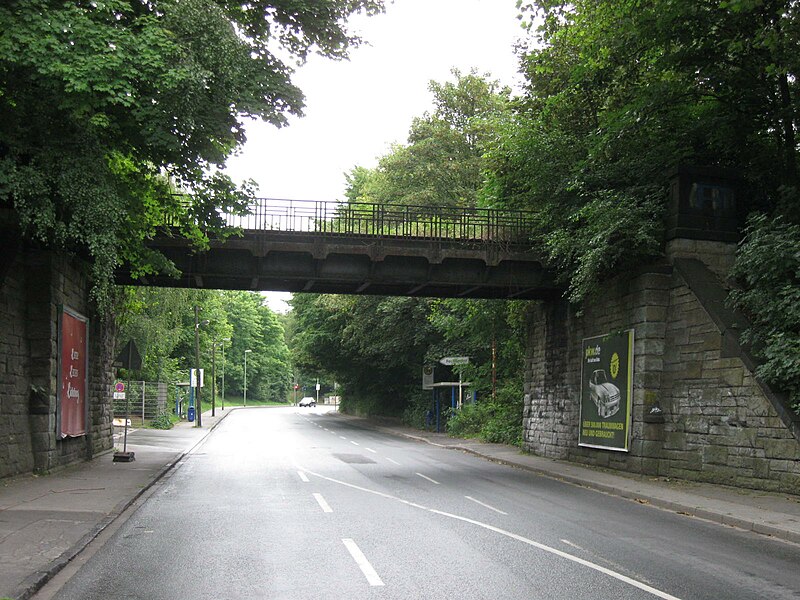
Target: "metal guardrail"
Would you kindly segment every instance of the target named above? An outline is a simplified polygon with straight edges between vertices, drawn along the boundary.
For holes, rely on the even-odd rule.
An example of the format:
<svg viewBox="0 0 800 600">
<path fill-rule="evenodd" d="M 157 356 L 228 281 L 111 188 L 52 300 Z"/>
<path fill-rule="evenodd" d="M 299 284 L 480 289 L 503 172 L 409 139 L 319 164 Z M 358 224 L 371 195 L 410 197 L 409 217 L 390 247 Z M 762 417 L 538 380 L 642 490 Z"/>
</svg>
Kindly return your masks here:
<svg viewBox="0 0 800 600">
<path fill-rule="evenodd" d="M 245 216 L 227 216 L 228 224 L 249 231 L 303 232 L 330 235 L 349 235 L 378 237 L 407 238 L 515 243 L 528 242 L 533 226 L 533 214 L 522 211 L 476 208 L 439 207 L 404 205 L 386 205 L 370 203 L 354 204 L 326 201 L 286 200 L 260 198 Z"/>
</svg>

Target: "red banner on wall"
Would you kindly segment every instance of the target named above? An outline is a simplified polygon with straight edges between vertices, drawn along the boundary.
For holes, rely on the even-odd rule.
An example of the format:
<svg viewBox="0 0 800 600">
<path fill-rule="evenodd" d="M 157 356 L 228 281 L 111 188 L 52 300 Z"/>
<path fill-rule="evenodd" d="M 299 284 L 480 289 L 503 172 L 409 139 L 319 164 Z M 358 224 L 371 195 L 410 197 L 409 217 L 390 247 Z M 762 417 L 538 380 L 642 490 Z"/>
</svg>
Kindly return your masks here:
<svg viewBox="0 0 800 600">
<path fill-rule="evenodd" d="M 61 317 L 60 360 L 60 371 L 59 375 L 60 389 L 59 397 L 60 409 L 60 434 L 62 438 L 86 435 L 87 412 L 86 408 L 87 394 L 87 356 L 88 352 L 87 333 L 87 320 L 73 312 L 63 309 Z"/>
</svg>

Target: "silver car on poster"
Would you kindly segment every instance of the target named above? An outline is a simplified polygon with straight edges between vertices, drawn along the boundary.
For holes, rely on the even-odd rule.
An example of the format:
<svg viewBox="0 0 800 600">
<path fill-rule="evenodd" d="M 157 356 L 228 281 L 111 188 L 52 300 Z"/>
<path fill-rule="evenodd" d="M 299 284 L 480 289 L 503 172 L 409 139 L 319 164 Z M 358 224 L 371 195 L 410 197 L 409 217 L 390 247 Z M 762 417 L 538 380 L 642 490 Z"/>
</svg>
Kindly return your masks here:
<svg viewBox="0 0 800 600">
<path fill-rule="evenodd" d="M 597 407 L 598 415 L 602 418 L 609 418 L 618 412 L 620 404 L 620 391 L 618 387 L 608 381 L 605 371 L 601 370 L 595 370 L 590 377 L 589 384 L 590 397 Z"/>
</svg>

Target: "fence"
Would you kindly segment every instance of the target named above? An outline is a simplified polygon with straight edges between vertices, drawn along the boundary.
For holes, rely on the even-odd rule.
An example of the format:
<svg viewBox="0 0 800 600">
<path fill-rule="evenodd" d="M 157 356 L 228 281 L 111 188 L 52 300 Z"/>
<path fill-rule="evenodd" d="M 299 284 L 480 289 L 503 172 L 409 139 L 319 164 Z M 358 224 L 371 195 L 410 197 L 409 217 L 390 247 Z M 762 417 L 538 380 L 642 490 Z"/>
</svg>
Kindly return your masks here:
<svg viewBox="0 0 800 600">
<path fill-rule="evenodd" d="M 167 411 L 168 392 L 169 386 L 165 383 L 159 382 L 127 381 L 126 399 L 114 399 L 113 404 L 113 416 L 117 419 L 125 419 L 127 413 L 132 425 L 141 425 Z"/>
<path fill-rule="evenodd" d="M 479 241 L 486 243 L 526 243 L 533 228 L 534 214 L 525 211 L 482 208 L 363 203 L 344 203 L 333 201 L 292 200 L 258 198 L 249 208 L 248 214 L 242 215 L 221 214 L 228 225 L 250 231 L 302 232 L 329 235 L 350 235 L 393 238 L 400 237 L 432 240 Z"/>
</svg>

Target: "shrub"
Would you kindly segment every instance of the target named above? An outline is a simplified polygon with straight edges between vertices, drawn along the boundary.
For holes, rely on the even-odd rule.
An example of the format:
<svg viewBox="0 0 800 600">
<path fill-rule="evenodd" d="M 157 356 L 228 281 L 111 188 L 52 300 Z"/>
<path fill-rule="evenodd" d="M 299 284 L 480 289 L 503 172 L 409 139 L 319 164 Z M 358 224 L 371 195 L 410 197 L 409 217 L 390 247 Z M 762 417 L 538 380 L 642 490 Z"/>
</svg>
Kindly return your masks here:
<svg viewBox="0 0 800 600">
<path fill-rule="evenodd" d="M 162 411 L 155 418 L 150 421 L 150 427 L 156 429 L 167 430 L 173 428 L 173 423 L 170 414 Z"/>
</svg>

